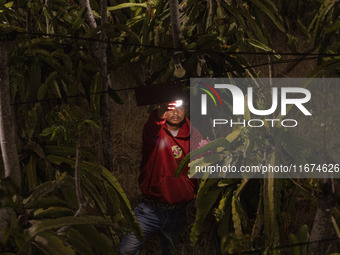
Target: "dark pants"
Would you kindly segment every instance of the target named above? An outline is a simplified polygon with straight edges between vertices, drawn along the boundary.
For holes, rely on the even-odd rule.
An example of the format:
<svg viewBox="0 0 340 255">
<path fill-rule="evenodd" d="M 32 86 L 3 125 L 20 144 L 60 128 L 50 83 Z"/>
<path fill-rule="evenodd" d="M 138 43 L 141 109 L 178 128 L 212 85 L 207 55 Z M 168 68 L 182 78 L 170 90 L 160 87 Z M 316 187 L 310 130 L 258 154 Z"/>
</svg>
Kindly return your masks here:
<svg viewBox="0 0 340 255">
<path fill-rule="evenodd" d="M 138 255 L 143 243 L 151 234 L 156 233 L 160 235 L 162 254 L 179 254 L 178 247 L 178 241 L 175 239 L 179 239 L 185 227 L 186 219 L 186 211 L 184 207 L 182 208 L 165 209 L 150 203 L 142 202 L 137 205 L 134 212 L 142 230 L 145 239 L 142 242 L 138 241 L 134 234 L 130 233 L 123 236 L 120 246 L 120 255 Z"/>
</svg>

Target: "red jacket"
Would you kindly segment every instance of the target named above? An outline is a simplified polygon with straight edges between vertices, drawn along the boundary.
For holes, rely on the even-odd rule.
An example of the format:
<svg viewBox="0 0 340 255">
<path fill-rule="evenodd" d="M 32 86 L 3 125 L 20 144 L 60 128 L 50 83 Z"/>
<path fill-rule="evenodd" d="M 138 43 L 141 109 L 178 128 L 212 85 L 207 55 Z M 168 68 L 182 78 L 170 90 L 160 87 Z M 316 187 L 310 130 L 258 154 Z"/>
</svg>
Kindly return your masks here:
<svg viewBox="0 0 340 255">
<path fill-rule="evenodd" d="M 158 119 L 157 114 L 157 109 L 151 113 L 148 121 L 145 125 L 143 131 L 143 140 L 142 153 L 141 172 L 139 178 L 139 185 L 142 192 L 145 197 L 165 203 L 174 204 L 185 204 L 191 201 L 196 196 L 196 180 L 189 179 L 187 175 L 190 168 L 186 167 L 178 178 L 174 176 L 176 168 L 180 162 L 190 151 L 190 135 L 193 141 L 192 148 L 194 149 L 198 147 L 198 143 L 202 140 L 202 136 L 195 128 L 191 127 L 188 118 L 186 118 L 176 137 L 173 137 L 166 124 L 166 119 Z"/>
</svg>

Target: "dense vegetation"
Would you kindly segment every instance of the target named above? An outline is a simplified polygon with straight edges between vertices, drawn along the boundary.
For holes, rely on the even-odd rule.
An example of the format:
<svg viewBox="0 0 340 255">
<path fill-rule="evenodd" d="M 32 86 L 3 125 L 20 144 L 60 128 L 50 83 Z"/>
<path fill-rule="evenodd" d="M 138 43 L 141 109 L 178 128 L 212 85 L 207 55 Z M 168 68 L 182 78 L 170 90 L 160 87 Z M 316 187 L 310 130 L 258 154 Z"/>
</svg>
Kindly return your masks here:
<svg viewBox="0 0 340 255">
<path fill-rule="evenodd" d="M 127 148 L 135 150 L 141 146 L 139 138 L 125 136 L 131 125 L 141 127 L 148 109 L 136 110 L 132 99 L 114 89 L 122 89 L 195 77 L 339 77 L 339 9 L 337 0 L 318 1 L 224 0 L 192 1 L 157 1 L 135 2 L 87 0 L 74 1 L 62 0 L 12 1 L 0 1 L 0 76 L 1 80 L 0 101 L 1 124 L 0 133 L 3 162 L 1 169 L 0 250 L 2 254 L 116 254 L 120 236 L 131 230 L 141 237 L 139 228 L 132 213 L 129 199 L 136 200 L 130 193 L 137 193 L 137 183 L 130 183 L 127 197 L 119 181 L 127 183 L 130 177 L 123 159 L 132 161 Z M 267 179 L 202 179 L 195 204 L 196 210 L 190 236 L 190 243 L 216 254 L 240 253 L 253 250 L 275 254 L 322 254 L 340 251 L 339 242 L 326 242 L 273 249 L 277 247 L 328 239 L 340 238 L 339 181 L 330 179 Z M 332 104 L 324 115 L 328 130 L 320 129 L 323 135 L 310 137 L 312 141 L 299 139 L 299 134 L 289 134 L 283 129 L 263 129 L 259 130 L 231 129 L 224 152 L 233 154 L 233 164 L 244 162 L 255 165 L 261 162 L 281 163 L 283 152 L 287 158 L 302 154 L 305 158 L 318 157 L 333 163 L 339 153 L 340 136 L 336 129 L 340 119 L 339 104 Z M 201 254 L 197 248 L 191 248 L 188 238 L 185 253 Z M 318 149 L 301 154 L 301 151 L 316 144 L 324 144 Z M 330 94 L 338 93 L 337 88 L 329 88 Z M 308 53 L 299 56 L 293 53 Z M 309 130 L 298 130 L 303 133 Z"/>
</svg>

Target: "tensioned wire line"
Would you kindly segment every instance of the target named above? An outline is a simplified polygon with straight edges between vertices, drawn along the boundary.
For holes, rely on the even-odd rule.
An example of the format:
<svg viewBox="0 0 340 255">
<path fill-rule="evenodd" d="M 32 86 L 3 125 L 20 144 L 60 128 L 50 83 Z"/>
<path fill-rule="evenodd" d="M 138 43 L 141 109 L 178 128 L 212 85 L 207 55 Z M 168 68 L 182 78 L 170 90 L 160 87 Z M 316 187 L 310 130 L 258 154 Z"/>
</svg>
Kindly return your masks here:
<svg viewBox="0 0 340 255">
<path fill-rule="evenodd" d="M 311 244 L 324 243 L 328 242 L 332 242 L 336 241 L 340 242 L 340 238 L 331 238 L 329 239 L 325 239 L 313 241 L 297 243 L 296 244 L 292 244 L 280 246 L 269 248 L 266 249 L 266 248 L 255 250 L 243 251 L 242 254 L 253 254 L 258 253 L 256 254 L 261 254 L 266 251 L 266 252 L 270 251 L 281 250 L 294 247 L 301 246 L 305 246 Z M 229 255 L 236 255 L 240 254 L 240 252 L 237 252 L 233 253 L 226 253 Z"/>
<path fill-rule="evenodd" d="M 59 38 L 70 39 L 79 41 L 83 40 L 84 41 L 98 42 L 103 43 L 113 44 L 125 46 L 131 46 L 149 48 L 164 50 L 171 50 L 177 52 L 181 52 L 196 53 L 194 52 L 203 53 L 215 53 L 229 55 L 266 55 L 299 56 L 308 56 L 331 57 L 335 57 L 340 56 L 340 54 L 334 53 L 321 53 L 299 52 L 292 53 L 284 52 L 277 52 L 273 51 L 261 52 L 247 52 L 237 51 L 233 52 L 225 51 L 220 51 L 205 49 L 190 49 L 169 47 L 136 43 L 119 42 L 113 41 L 109 39 L 104 40 L 102 39 L 87 37 L 81 37 L 65 35 L 55 34 L 40 33 L 30 32 L 23 32 L 17 31 L 14 33 L 20 34 L 37 36 L 44 37 L 54 37 Z"/>
<path fill-rule="evenodd" d="M 317 59 L 320 57 L 335 57 L 340 56 L 340 54 L 335 54 L 321 53 L 323 54 L 304 52 L 306 53 L 296 52 L 298 53 L 276 52 L 272 51 L 268 52 L 243 52 L 239 51 L 237 52 L 219 51 L 203 49 L 191 49 L 168 47 L 153 45 L 148 45 L 136 43 L 117 42 L 109 39 L 105 40 L 93 38 L 83 37 L 79 37 L 63 35 L 53 34 L 25 32 L 17 32 L 15 33 L 37 36 L 45 36 L 68 39 L 76 40 L 80 40 L 120 45 L 127 46 L 131 46 L 149 48 L 164 50 L 172 50 L 178 52 L 199 52 L 214 53 L 230 55 L 271 55 L 294 56 L 314 56 L 312 57 L 293 59 L 281 60 L 269 63 L 269 62 L 247 66 L 241 68 L 233 69 L 225 71 L 225 73 L 244 70 L 262 66 L 280 64 L 295 62 L 299 61 L 312 60 Z M 263 249 L 247 251 L 242 252 L 245 254 L 249 254 L 260 253 L 265 251 L 280 250 L 293 247 L 299 246 L 303 246 L 316 243 L 322 243 L 336 241 L 340 241 L 340 238 L 334 238 L 332 239 L 326 239 L 308 242 L 304 242 L 282 246 L 275 247 L 267 249 Z M 59 98 L 51 98 L 39 100 L 24 102 L 13 103 L 10 105 L 16 105 L 31 104 L 41 102 L 48 102 L 52 100 L 58 100 L 72 98 L 82 97 L 94 95 L 99 95 L 104 94 L 110 91 L 100 91 L 98 92 L 81 94 L 70 96 L 63 97 Z M 140 87 L 130 87 L 132 88 L 114 89 L 112 90 L 115 92 L 133 90 Z M 184 82 L 191 79 L 183 79 L 178 82 Z M 240 253 L 231 253 L 228 255 L 235 255 Z M 166 82 L 169 83 L 174 83 L 179 81 Z"/>
<path fill-rule="evenodd" d="M 258 67 L 270 65 L 282 64 L 295 62 L 299 61 L 314 60 L 319 58 L 315 56 L 313 57 L 297 58 L 291 59 L 281 60 L 273 62 L 266 62 L 264 63 L 247 66 L 240 68 L 231 69 L 227 70 L 224 72 L 219 74 L 215 74 L 215 76 L 221 75 L 224 73 L 239 71 L 242 71 L 256 67 Z M 13 106 L 18 105 L 33 104 L 43 102 L 47 102 L 66 99 L 72 98 L 83 97 L 105 94 L 105 93 L 109 93 L 111 91 L 97 91 L 99 92 L 86 93 L 68 96 L 57 98 L 50 98 L 38 100 L 22 102 L 12 103 Z M 134 90 L 138 88 L 140 88 L 140 86 L 138 87 L 134 87 L 118 89 L 112 89 L 113 92 L 118 92 L 123 91 Z M 186 78 L 188 79 L 183 79 L 179 80 L 166 82 L 166 85 L 167 84 L 171 84 L 181 82 L 185 82 L 190 81 L 190 78 Z M 157 83 L 153 85 L 157 86 Z"/>
</svg>

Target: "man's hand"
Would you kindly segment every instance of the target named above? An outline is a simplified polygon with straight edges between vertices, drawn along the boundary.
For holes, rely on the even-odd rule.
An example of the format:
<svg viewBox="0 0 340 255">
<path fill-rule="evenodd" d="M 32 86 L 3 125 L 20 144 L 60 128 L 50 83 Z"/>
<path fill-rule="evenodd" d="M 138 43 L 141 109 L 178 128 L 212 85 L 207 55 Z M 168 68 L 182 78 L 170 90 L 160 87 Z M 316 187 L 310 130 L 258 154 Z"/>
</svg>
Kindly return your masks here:
<svg viewBox="0 0 340 255">
<path fill-rule="evenodd" d="M 172 101 L 174 102 L 166 103 L 165 103 L 159 106 L 158 111 L 158 117 L 159 119 L 163 119 L 167 117 L 167 111 L 171 111 L 175 109 L 176 105 L 176 101 Z"/>
</svg>

